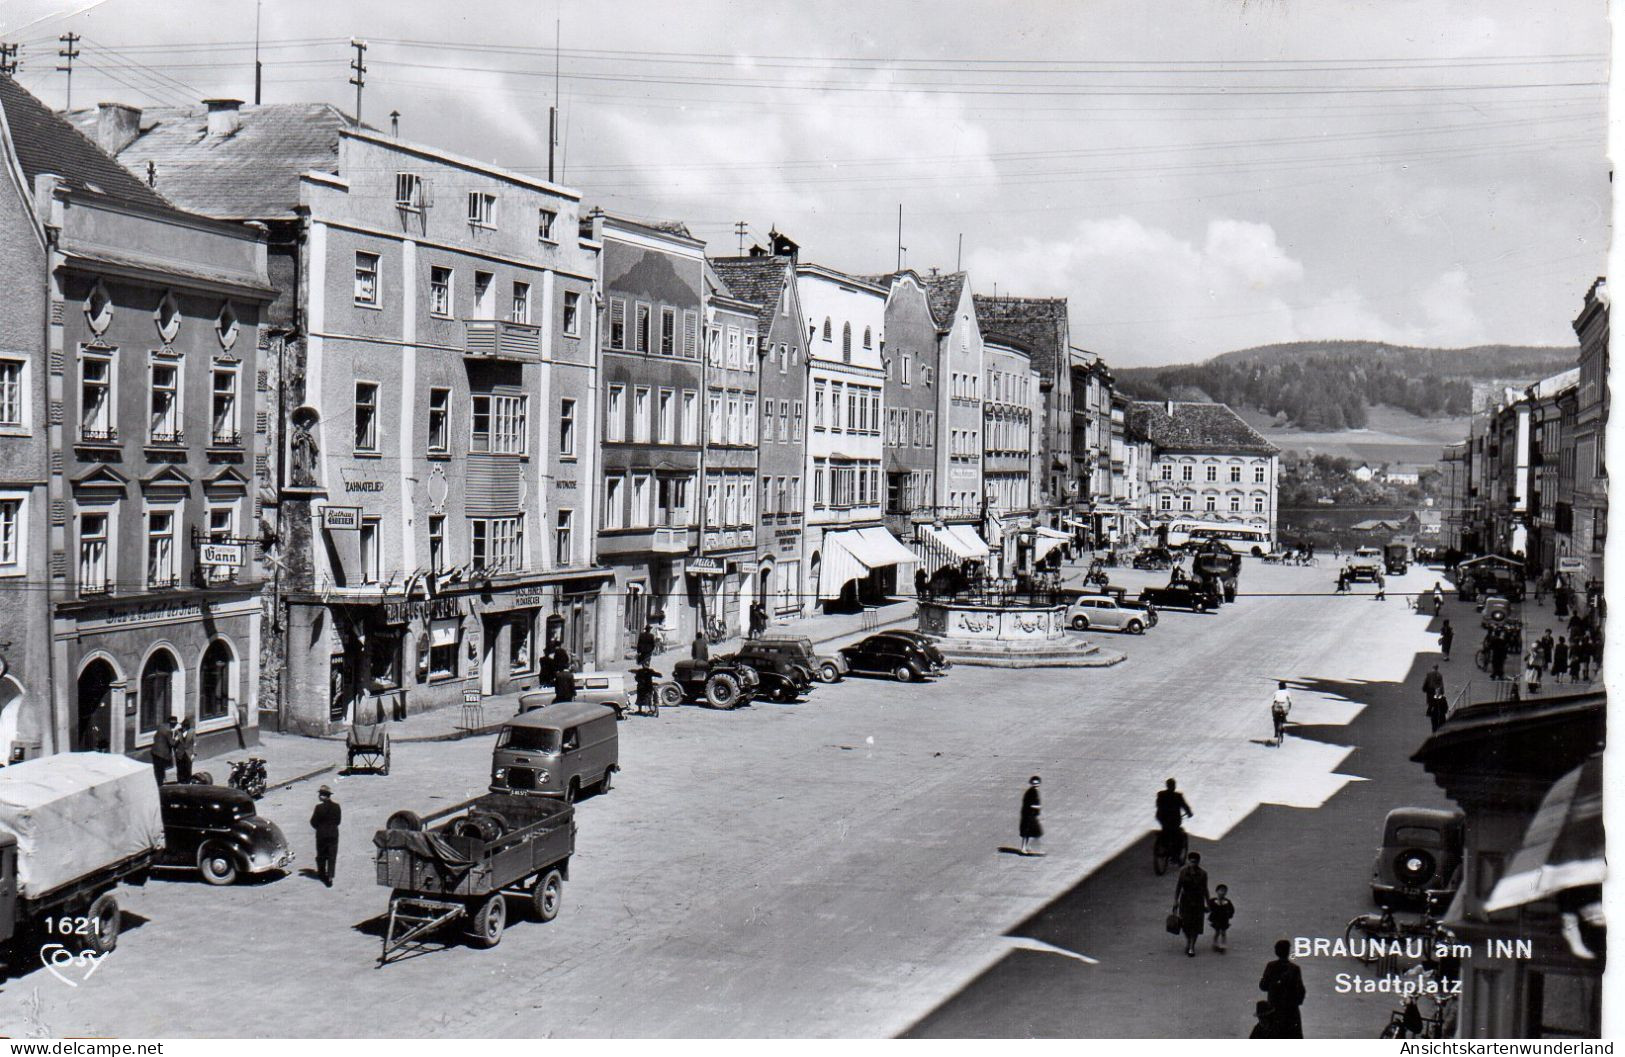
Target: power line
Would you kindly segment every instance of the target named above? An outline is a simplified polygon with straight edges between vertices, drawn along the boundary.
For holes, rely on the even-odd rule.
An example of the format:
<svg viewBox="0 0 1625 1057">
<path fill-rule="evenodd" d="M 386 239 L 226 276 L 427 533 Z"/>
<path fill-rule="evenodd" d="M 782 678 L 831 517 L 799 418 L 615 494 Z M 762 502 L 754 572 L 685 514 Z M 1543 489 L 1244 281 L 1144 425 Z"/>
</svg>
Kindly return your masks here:
<svg viewBox="0 0 1625 1057">
<path fill-rule="evenodd" d="M 60 65 L 56 67 L 57 72 L 63 72 L 67 73 L 66 98 L 66 104 L 65 109 L 71 111 L 73 62 L 80 54 L 76 46 L 80 38 L 70 31 L 57 39 L 66 46 L 58 51 L 58 57 L 65 59 L 65 65 Z"/>
</svg>

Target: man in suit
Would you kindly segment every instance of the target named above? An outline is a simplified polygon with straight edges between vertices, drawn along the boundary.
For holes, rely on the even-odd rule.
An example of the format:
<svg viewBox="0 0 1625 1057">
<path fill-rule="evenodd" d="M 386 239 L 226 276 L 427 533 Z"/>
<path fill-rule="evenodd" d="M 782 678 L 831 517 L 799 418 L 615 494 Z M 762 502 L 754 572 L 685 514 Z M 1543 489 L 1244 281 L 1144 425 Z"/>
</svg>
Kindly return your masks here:
<svg viewBox="0 0 1625 1057">
<path fill-rule="evenodd" d="M 176 781 L 183 784 L 191 781 L 196 748 L 196 735 L 192 719 L 189 715 L 181 724 L 175 737 L 174 750 L 174 759 L 176 770 Z"/>
<path fill-rule="evenodd" d="M 316 854 L 316 868 L 318 876 L 328 888 L 332 887 L 336 869 L 336 857 L 338 849 L 341 818 L 341 808 L 332 798 L 332 789 L 324 784 L 318 791 L 319 801 L 313 812 L 310 822 L 315 832 Z"/>
<path fill-rule="evenodd" d="M 1270 1038 L 1303 1038 L 1300 1008 L 1306 995 L 1300 967 L 1290 961 L 1291 942 L 1282 938 L 1275 943 L 1276 959 L 1266 964 L 1258 988 L 1266 993 L 1269 1006 Z"/>
<path fill-rule="evenodd" d="M 154 769 L 157 783 L 161 786 L 165 783 L 168 769 L 174 762 L 178 737 L 178 720 L 172 715 L 157 729 L 151 749 L 151 759 Z"/>
</svg>

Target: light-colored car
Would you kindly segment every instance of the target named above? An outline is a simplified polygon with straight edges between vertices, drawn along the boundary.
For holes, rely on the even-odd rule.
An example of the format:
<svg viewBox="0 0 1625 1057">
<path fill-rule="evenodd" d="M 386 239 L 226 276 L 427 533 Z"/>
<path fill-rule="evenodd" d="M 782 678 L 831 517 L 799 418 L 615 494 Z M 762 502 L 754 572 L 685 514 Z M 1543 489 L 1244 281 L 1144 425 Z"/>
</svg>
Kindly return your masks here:
<svg viewBox="0 0 1625 1057">
<path fill-rule="evenodd" d="M 1148 625 L 1147 614 L 1144 609 L 1119 605 L 1114 599 L 1106 596 L 1079 596 L 1068 606 L 1066 617 L 1069 626 L 1077 630 L 1104 630 L 1119 631 L 1142 635 Z"/>
<path fill-rule="evenodd" d="M 633 697 L 630 691 L 629 673 L 590 671 L 575 673 L 575 702 L 610 705 L 620 716 L 632 707 Z M 553 688 L 547 687 L 520 694 L 518 711 L 520 715 L 553 704 L 556 695 Z"/>
</svg>

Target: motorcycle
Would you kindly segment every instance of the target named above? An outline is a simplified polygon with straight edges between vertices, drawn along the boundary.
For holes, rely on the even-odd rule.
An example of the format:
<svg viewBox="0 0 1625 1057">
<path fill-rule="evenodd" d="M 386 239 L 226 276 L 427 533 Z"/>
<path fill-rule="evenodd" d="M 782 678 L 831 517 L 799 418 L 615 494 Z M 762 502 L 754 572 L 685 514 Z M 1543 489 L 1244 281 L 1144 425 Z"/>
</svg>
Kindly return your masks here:
<svg viewBox="0 0 1625 1057">
<path fill-rule="evenodd" d="M 244 791 L 253 799 L 258 800 L 265 795 L 268 783 L 268 777 L 264 758 L 250 756 L 244 760 L 231 762 L 231 771 L 226 784 L 230 787 Z"/>
</svg>

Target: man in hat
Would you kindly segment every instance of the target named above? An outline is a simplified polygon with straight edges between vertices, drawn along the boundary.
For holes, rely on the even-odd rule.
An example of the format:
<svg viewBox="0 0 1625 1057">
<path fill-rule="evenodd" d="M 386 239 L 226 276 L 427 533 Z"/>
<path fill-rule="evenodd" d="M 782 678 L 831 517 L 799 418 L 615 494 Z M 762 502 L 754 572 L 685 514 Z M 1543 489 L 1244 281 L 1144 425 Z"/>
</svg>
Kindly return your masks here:
<svg viewBox="0 0 1625 1057">
<path fill-rule="evenodd" d="M 319 879 L 331 889 L 335 874 L 341 816 L 341 808 L 332 798 L 332 789 L 323 784 L 318 791 L 319 799 L 311 818 L 311 825 L 315 831 L 316 853 L 316 869 Z"/>
<path fill-rule="evenodd" d="M 174 764 L 179 729 L 177 717 L 170 715 L 157 729 L 150 751 L 151 759 L 157 782 L 161 786 L 165 783 L 168 769 Z"/>
</svg>

